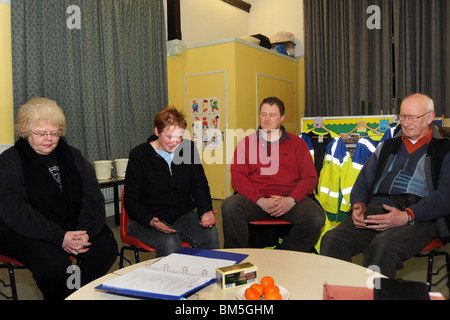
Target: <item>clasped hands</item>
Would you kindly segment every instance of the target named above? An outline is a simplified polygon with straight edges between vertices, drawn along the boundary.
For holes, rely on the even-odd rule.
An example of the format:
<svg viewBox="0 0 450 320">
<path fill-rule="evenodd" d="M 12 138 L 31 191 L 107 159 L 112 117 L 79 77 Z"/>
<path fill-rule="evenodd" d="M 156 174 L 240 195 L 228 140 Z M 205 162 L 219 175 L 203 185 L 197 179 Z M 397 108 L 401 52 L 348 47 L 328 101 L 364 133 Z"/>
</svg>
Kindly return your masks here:
<svg viewBox="0 0 450 320">
<path fill-rule="evenodd" d="M 216 224 L 215 215 L 217 214 L 217 210 L 211 210 L 213 211 L 206 212 L 201 216 L 201 220 L 199 224 L 204 227 L 206 228 L 210 228 L 210 229 Z M 151 226 L 164 233 L 175 233 L 178 232 L 174 229 L 169 227 L 156 217 L 155 217 L 150 221 L 150 226 Z"/>
<path fill-rule="evenodd" d="M 271 217 L 278 218 L 285 214 L 293 208 L 295 204 L 295 200 L 293 198 L 289 197 L 273 195 L 269 197 L 262 197 L 257 200 L 256 203 L 264 212 L 268 213 Z"/>
<path fill-rule="evenodd" d="M 359 229 L 371 229 L 375 231 L 384 231 L 394 227 L 406 225 L 408 222 L 408 215 L 406 211 L 402 211 L 395 207 L 393 207 L 383 204 L 383 208 L 389 212 L 385 214 L 367 216 L 367 218 L 364 217 L 365 209 L 363 205 L 359 204 L 355 204 L 352 208 L 352 218 L 355 226 Z"/>
<path fill-rule="evenodd" d="M 67 231 L 64 237 L 62 246 L 64 250 L 70 254 L 77 255 L 88 251 L 91 244 L 89 241 L 89 236 L 86 231 Z"/>
</svg>

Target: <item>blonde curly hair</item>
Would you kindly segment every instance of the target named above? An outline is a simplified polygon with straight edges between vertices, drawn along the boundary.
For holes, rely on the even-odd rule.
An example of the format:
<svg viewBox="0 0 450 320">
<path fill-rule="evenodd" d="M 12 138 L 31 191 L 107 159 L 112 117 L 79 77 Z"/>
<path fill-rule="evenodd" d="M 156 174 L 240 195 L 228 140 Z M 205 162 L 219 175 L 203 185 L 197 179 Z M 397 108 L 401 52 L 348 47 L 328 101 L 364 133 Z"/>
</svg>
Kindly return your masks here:
<svg viewBox="0 0 450 320">
<path fill-rule="evenodd" d="M 36 97 L 20 107 L 16 119 L 16 123 L 14 128 L 15 134 L 18 138 L 27 138 L 33 126 L 37 125 L 42 122 L 51 124 L 59 127 L 61 131 L 61 135 L 64 136 L 66 131 L 66 120 L 62 110 L 55 101 L 47 98 Z"/>
</svg>

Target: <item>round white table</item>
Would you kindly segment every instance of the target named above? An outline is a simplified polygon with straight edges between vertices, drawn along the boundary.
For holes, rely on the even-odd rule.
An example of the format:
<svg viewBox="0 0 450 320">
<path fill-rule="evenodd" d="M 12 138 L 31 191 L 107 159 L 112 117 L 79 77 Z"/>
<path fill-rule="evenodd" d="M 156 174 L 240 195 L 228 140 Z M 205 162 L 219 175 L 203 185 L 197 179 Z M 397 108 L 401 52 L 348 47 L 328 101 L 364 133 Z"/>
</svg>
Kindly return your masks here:
<svg viewBox="0 0 450 320">
<path fill-rule="evenodd" d="M 223 251 L 247 254 L 249 255 L 243 262 L 250 262 L 258 267 L 258 281 L 264 276 L 268 275 L 273 277 L 276 283 L 289 291 L 291 300 L 321 300 L 323 296 L 323 287 L 324 283 L 331 285 L 365 287 L 373 285 L 373 279 L 385 276 L 355 264 L 319 255 L 292 251 L 260 249 L 224 249 Z M 94 289 L 97 286 L 108 280 L 119 277 L 145 265 L 153 260 L 149 260 L 117 270 L 98 279 L 84 286 L 68 297 L 67 300 L 103 300 L 138 299 L 134 297 L 114 294 Z M 237 289 L 223 290 L 215 284 L 211 284 L 190 296 L 187 300 L 235 300 Z"/>
</svg>

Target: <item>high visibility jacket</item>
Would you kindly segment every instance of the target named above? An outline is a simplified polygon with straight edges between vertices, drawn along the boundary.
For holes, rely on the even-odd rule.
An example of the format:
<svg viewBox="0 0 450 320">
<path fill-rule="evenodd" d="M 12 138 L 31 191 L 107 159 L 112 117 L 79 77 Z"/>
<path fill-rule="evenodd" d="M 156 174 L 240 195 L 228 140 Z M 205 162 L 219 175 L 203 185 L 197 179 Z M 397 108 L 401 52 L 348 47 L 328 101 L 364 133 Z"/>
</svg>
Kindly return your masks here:
<svg viewBox="0 0 450 320">
<path fill-rule="evenodd" d="M 382 136 L 376 135 L 369 132 L 367 137 L 363 137 L 357 142 L 356 146 L 352 161 L 354 169 L 360 172 L 364 164 L 375 151 L 376 147 L 380 144 L 380 142 L 384 141 L 393 137 L 396 128 L 395 125 L 397 124 L 393 124 L 393 126 L 388 129 Z"/>
<path fill-rule="evenodd" d="M 347 212 L 351 210 L 350 199 L 350 194 L 353 184 L 356 179 L 358 172 L 353 169 L 351 157 L 344 142 L 340 136 L 332 131 L 324 133 L 317 132 L 313 128 L 299 135 L 307 143 L 317 171 L 319 176 L 318 184 L 314 194 L 322 206 L 325 211 L 330 213 Z"/>
<path fill-rule="evenodd" d="M 376 135 L 368 135 L 370 136 L 360 138 L 356 145 L 355 152 L 354 152 L 352 161 L 354 169 L 359 172 L 364 164 L 370 156 L 374 153 L 376 148 L 380 142 L 382 136 Z"/>
</svg>

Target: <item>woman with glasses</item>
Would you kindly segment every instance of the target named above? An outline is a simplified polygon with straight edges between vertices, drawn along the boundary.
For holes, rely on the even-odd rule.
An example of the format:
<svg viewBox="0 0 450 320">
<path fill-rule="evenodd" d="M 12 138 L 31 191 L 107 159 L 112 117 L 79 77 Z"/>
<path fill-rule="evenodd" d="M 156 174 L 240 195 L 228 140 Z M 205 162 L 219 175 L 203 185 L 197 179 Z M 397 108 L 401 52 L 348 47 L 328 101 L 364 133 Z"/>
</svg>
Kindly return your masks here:
<svg viewBox="0 0 450 320">
<path fill-rule="evenodd" d="M 84 159 L 79 150 L 71 146 L 62 138 L 66 131 L 66 121 L 63 113 L 55 101 L 43 98 L 35 98 L 21 106 L 17 115 L 15 127 L 15 134 L 18 139 L 14 146 L 0 154 L 0 253 L 23 263 L 32 273 L 35 280 L 45 299 L 63 299 L 81 284 L 81 286 L 107 273 L 117 256 L 117 244 L 110 230 L 105 225 L 105 214 L 104 199 L 99 187 L 92 165 Z M 76 258 L 79 265 L 79 270 L 72 275 L 68 269 L 72 257 Z M 79 278 L 68 282 L 70 276 Z"/>
</svg>

